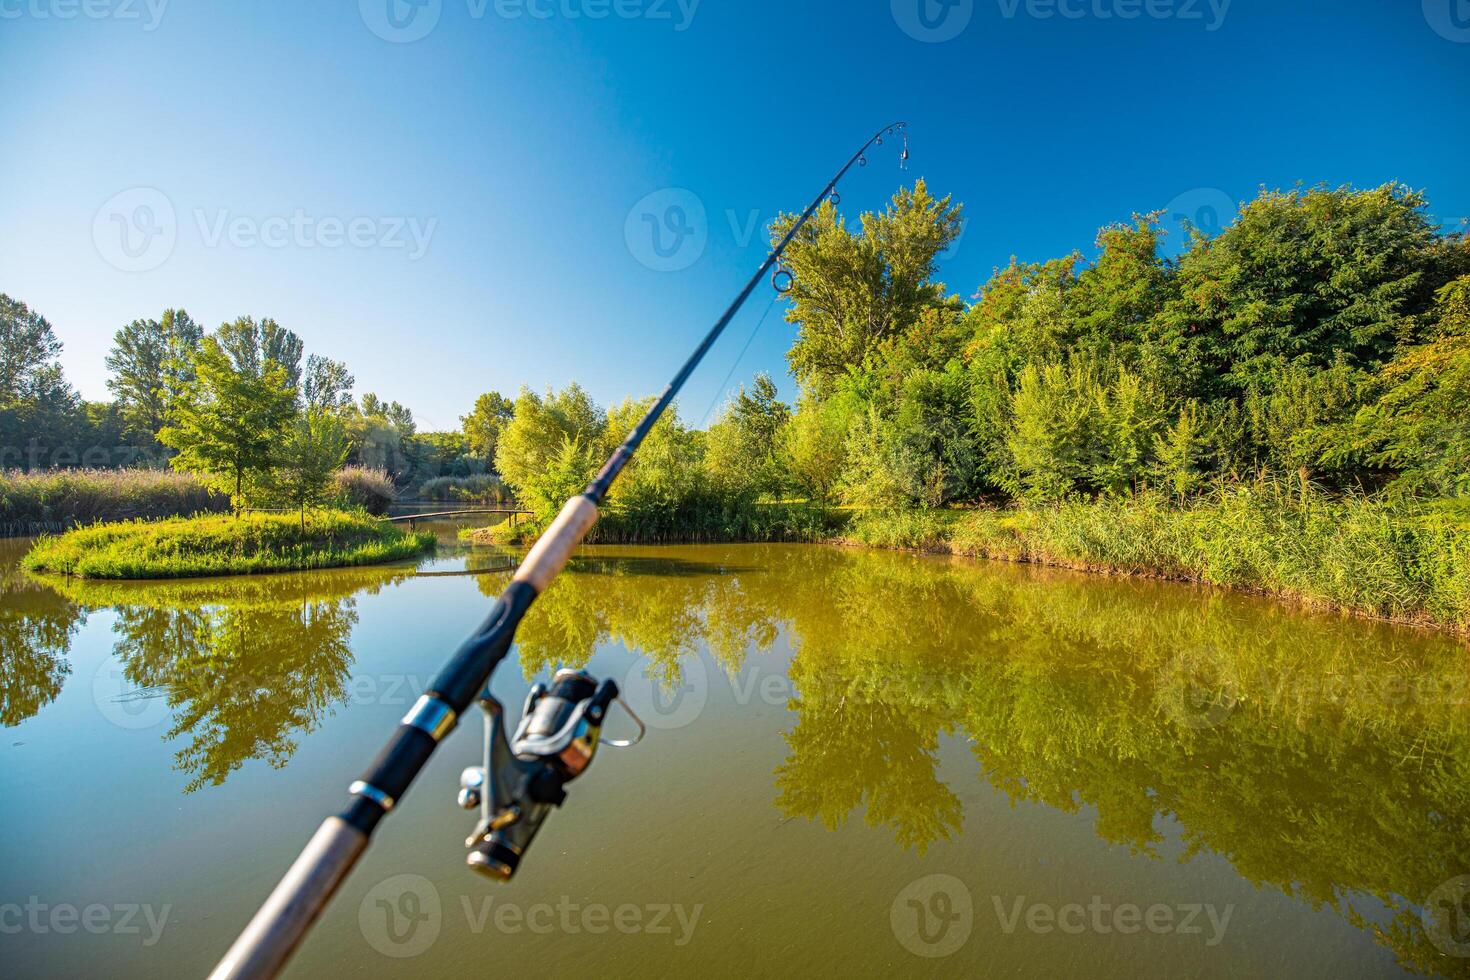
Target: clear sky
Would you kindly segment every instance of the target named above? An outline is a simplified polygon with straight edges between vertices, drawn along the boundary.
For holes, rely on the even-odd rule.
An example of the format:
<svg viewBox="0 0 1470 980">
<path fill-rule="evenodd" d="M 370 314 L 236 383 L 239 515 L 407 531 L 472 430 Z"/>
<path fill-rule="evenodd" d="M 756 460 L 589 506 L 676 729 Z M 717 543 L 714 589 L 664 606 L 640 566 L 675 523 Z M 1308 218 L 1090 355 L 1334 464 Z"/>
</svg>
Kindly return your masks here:
<svg viewBox="0 0 1470 980">
<path fill-rule="evenodd" d="M 1435 214 L 1456 220 L 1470 213 L 1470 2 L 1452 0 L 365 0 L 0 0 L 0 288 L 48 316 L 63 341 L 66 374 L 88 399 L 106 397 L 104 357 L 112 333 L 126 321 L 181 305 L 209 328 L 241 314 L 276 317 L 316 351 L 346 361 L 365 390 L 411 405 L 423 427 L 454 427 L 479 392 L 582 382 L 600 402 L 657 390 L 765 252 L 759 224 L 804 204 L 863 139 L 890 120 L 911 122 L 913 168 L 901 173 L 891 144 L 842 187 L 844 211 L 878 207 L 901 182 L 920 176 L 965 204 L 970 221 L 941 278 L 967 297 L 1011 254 L 1036 260 L 1091 246 L 1097 227 L 1154 208 L 1205 218 L 1267 185 L 1405 182 L 1429 193 Z M 769 301 L 763 289 L 687 391 L 682 414 L 698 423 Z M 783 363 L 791 329 L 773 314 L 731 381 L 768 369 L 794 394 Z"/>
</svg>

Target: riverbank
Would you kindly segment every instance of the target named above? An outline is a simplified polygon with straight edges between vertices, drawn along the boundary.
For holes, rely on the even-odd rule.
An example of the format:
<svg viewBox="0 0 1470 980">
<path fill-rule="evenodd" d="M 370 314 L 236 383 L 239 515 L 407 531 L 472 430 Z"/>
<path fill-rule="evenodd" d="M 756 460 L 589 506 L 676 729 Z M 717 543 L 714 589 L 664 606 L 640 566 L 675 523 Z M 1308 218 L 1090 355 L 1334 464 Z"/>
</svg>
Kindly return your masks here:
<svg viewBox="0 0 1470 980">
<path fill-rule="evenodd" d="M 1383 620 L 1470 633 L 1470 510 L 1450 505 L 1353 496 L 1338 498 L 1269 483 L 1232 485 L 1180 507 L 1158 494 L 1003 509 L 860 512 L 797 504 L 757 504 L 754 517 L 685 531 L 665 521 L 651 534 L 614 514 L 598 524 L 588 543 L 649 544 L 724 542 L 825 542 L 956 555 L 1220 586 Z M 465 535 L 478 543 L 527 544 L 540 530 L 533 523 L 482 529 Z"/>
<path fill-rule="evenodd" d="M 251 574 L 370 565 L 413 557 L 432 548 L 436 538 L 429 532 L 404 532 L 360 512 L 330 511 L 313 513 L 303 525 L 298 515 L 258 513 L 99 524 L 39 539 L 21 563 L 29 572 L 58 574 L 90 579 L 158 579 Z"/>
<path fill-rule="evenodd" d="M 842 540 L 873 547 L 919 550 L 1208 584 L 1264 594 L 1384 620 L 1470 632 L 1470 522 L 1464 512 L 1447 506 L 1356 497 L 1333 499 L 1315 494 L 1302 496 L 1274 486 L 1238 485 L 1178 508 L 1155 495 L 1023 509 L 866 514 L 856 519 Z"/>
</svg>

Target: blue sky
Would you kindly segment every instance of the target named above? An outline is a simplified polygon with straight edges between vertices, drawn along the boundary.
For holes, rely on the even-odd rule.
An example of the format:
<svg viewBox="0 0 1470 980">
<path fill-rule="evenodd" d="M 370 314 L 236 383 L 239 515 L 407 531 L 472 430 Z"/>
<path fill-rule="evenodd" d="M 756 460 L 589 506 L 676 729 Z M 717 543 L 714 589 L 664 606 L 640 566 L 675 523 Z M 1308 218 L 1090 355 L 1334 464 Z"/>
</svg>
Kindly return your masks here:
<svg viewBox="0 0 1470 980">
<path fill-rule="evenodd" d="M 87 398 L 106 397 L 104 357 L 112 332 L 128 320 L 182 305 L 209 327 L 241 314 L 274 317 L 303 336 L 309 350 L 346 360 L 364 390 L 411 405 L 424 427 L 454 427 L 480 391 L 581 382 L 602 402 L 656 391 L 764 254 L 763 223 L 806 202 L 861 141 L 892 119 L 911 122 L 913 166 L 904 174 L 890 144 L 842 187 L 844 211 L 878 207 L 900 183 L 920 176 L 966 205 L 970 223 L 941 272 L 951 289 L 968 296 L 1011 254 L 1036 260 L 1091 246 L 1097 227 L 1152 208 L 1207 216 L 1267 185 L 1405 182 L 1429 192 L 1436 215 L 1470 216 L 1470 3 L 1465 0 L 789 0 L 249 0 L 0 0 L 0 288 L 46 314 L 64 342 L 66 374 Z M 699 423 L 769 300 L 763 289 L 687 390 L 682 414 Z M 773 314 L 740 363 L 733 382 L 768 369 L 794 394 L 782 358 L 792 329 Z"/>
</svg>

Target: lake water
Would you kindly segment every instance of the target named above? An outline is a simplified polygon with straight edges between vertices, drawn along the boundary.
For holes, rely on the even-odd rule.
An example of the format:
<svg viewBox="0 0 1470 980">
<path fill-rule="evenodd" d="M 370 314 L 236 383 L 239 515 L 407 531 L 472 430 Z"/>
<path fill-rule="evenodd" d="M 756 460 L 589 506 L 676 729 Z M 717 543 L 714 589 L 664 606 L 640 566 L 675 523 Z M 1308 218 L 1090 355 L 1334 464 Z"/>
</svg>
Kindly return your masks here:
<svg viewBox="0 0 1470 980">
<path fill-rule="evenodd" d="M 515 716 L 530 683 L 566 663 L 619 679 L 650 732 L 637 748 L 604 751 L 543 830 L 511 885 L 493 885 L 463 866 L 472 816 L 453 805 L 460 768 L 478 761 L 480 719 L 468 717 L 396 809 L 295 960 L 291 975 L 500 976 L 1250 976 L 1336 977 L 1470 974 L 1470 654 L 1459 640 L 1203 589 L 943 558 L 809 546 L 588 548 L 534 609 L 492 687 Z M 25 543 L 0 543 L 0 976 L 199 976 L 210 968 L 457 644 L 483 617 L 515 556 L 450 544 L 419 565 L 230 580 L 119 585 L 37 584 L 14 570 Z"/>
</svg>

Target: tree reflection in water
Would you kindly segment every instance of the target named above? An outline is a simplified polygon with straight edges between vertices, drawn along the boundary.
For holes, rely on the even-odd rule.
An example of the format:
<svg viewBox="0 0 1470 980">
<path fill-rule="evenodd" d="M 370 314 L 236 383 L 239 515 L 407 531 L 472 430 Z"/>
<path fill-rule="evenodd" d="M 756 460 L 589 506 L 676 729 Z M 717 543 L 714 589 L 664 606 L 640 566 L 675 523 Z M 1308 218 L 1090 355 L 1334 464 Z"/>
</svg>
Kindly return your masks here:
<svg viewBox="0 0 1470 980">
<path fill-rule="evenodd" d="M 357 617 L 355 594 L 403 578 L 402 570 L 356 569 L 327 572 L 160 583 L 102 583 L 49 579 L 50 583 L 80 607 L 116 609 L 114 653 L 128 682 L 166 698 L 174 721 L 165 738 L 188 740 L 175 754 L 176 768 L 190 775 L 185 792 L 221 783 L 247 761 L 260 758 L 279 769 L 292 757 L 301 736 L 312 732 L 336 703 L 343 701 L 353 659 L 348 641 Z"/>
<path fill-rule="evenodd" d="M 13 727 L 31 717 L 57 697 L 71 667 L 65 659 L 72 637 L 82 620 L 81 610 L 53 591 L 31 580 L 18 570 L 16 563 L 24 550 L 24 542 L 0 541 L 0 726 Z"/>
<path fill-rule="evenodd" d="M 616 642 L 649 658 L 652 673 L 674 687 L 686 659 L 705 646 L 732 678 L 785 630 L 794 651 L 789 755 L 775 773 L 778 809 L 837 828 L 855 811 L 919 853 L 963 828 L 962 803 L 937 775 L 939 739 L 951 734 L 968 740 L 982 779 L 1013 801 L 1037 802 L 1069 813 L 1092 807 L 1099 837 L 1157 858 L 1165 821 L 1176 821 L 1188 853 L 1223 854 L 1246 879 L 1340 913 L 1396 951 L 1406 965 L 1433 972 L 1446 962 L 1424 935 L 1416 904 L 1446 880 L 1470 871 L 1470 658 L 1463 644 L 1450 637 L 1331 617 L 1217 592 L 900 555 L 807 548 L 601 550 L 575 563 L 535 608 L 522 630 L 522 663 L 528 677 L 561 664 L 583 665 L 599 643 Z M 1371 923 L 1354 904 L 1367 895 L 1388 909 L 1388 924 Z M 504 577 L 487 576 L 482 589 L 498 593 Z"/>
</svg>

